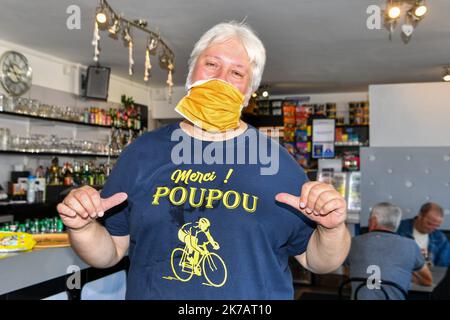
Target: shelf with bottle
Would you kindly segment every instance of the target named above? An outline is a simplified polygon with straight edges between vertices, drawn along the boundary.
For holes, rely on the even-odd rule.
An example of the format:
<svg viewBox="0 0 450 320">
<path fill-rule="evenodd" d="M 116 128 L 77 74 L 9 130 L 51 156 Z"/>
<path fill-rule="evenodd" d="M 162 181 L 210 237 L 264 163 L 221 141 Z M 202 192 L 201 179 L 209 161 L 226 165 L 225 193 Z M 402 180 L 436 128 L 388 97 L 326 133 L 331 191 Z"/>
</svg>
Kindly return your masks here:
<svg viewBox="0 0 450 320">
<path fill-rule="evenodd" d="M 4 193 L 1 200 L 3 205 L 18 205 L 26 203 L 30 204 L 41 203 L 55 203 L 59 201 L 62 194 L 73 187 L 79 187 L 84 185 L 88 185 L 98 189 L 104 185 L 111 171 L 113 164 L 108 162 L 104 163 L 95 163 L 92 161 L 81 162 L 75 161 L 74 163 L 66 162 L 61 166 L 59 164 L 59 159 L 56 157 L 52 159 L 50 166 L 40 165 L 34 170 L 16 171 L 12 171 L 10 181 L 8 181 L 8 191 L 5 198 Z"/>
<path fill-rule="evenodd" d="M 38 120 L 62 122 L 63 123 L 109 129 L 112 127 L 139 131 L 144 129 L 145 125 L 142 124 L 140 111 L 134 104 L 128 105 L 122 105 L 118 108 L 110 107 L 108 110 L 100 107 L 87 107 L 82 110 L 80 108 L 70 107 L 63 108 L 54 105 L 42 104 L 37 100 L 20 97 L 6 97 L 0 93 L 0 115 L 19 117 Z"/>
<path fill-rule="evenodd" d="M 51 166 L 47 168 L 45 175 L 47 186 L 81 186 L 85 185 L 94 186 L 103 186 L 111 171 L 111 163 L 101 163 L 97 165 L 92 161 L 86 161 L 82 163 L 75 161 L 73 164 L 69 162 L 65 162 L 63 166 L 59 166 L 59 162 L 57 157 L 52 159 Z M 42 175 L 43 169 L 44 168 L 40 167 L 38 169 Z"/>
<path fill-rule="evenodd" d="M 24 232 L 32 234 L 36 234 L 43 233 L 47 234 L 62 233 L 65 231 L 65 227 L 60 217 L 48 217 L 43 219 L 36 218 L 32 219 L 28 218 L 24 220 L 14 220 L 10 222 L 7 222 L 0 224 L 0 231 L 11 232 Z"/>
</svg>

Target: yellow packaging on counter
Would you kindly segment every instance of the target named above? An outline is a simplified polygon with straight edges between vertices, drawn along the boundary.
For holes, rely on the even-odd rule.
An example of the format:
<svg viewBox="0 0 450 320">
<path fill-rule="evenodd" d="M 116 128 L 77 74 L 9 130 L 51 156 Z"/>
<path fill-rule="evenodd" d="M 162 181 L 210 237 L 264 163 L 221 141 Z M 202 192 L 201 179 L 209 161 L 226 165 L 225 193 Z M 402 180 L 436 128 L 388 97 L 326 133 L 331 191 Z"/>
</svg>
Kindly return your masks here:
<svg viewBox="0 0 450 320">
<path fill-rule="evenodd" d="M 26 233 L 22 232 L 16 232 L 0 231 L 0 253 L 7 253 L 25 251 L 31 250 L 35 246 L 36 242 L 33 238 L 31 234 Z"/>
</svg>

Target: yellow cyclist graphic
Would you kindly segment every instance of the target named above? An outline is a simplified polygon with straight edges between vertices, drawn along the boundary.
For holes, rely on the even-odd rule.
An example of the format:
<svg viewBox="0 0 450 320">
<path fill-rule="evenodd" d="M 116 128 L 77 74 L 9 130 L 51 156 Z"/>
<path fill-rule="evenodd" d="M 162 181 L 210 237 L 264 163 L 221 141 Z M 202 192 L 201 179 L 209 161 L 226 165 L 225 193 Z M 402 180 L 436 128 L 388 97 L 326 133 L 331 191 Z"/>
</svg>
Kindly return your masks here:
<svg viewBox="0 0 450 320">
<path fill-rule="evenodd" d="M 200 218 L 195 225 L 190 222 L 183 225 L 178 232 L 178 239 L 185 244 L 184 248 L 176 248 L 172 251 L 171 258 L 171 265 L 175 278 L 171 277 L 163 277 L 166 279 L 172 280 L 176 279 L 185 282 L 189 281 L 194 275 L 199 276 L 203 274 L 207 282 L 202 284 L 220 287 L 225 284 L 227 277 L 227 271 L 226 266 L 223 260 L 218 254 L 209 251 L 208 244 L 215 250 L 221 249 L 219 243 L 215 241 L 210 232 L 210 221 L 205 218 Z"/>
</svg>

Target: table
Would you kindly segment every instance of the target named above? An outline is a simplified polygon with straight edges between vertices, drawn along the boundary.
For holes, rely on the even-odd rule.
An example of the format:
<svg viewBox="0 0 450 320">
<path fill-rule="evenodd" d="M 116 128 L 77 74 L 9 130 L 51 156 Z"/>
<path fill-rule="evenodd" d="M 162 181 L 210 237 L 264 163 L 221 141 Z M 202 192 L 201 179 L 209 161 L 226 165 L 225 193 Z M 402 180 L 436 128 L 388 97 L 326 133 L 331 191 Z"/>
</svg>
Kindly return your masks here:
<svg viewBox="0 0 450 320">
<path fill-rule="evenodd" d="M 445 276 L 447 271 L 447 267 L 442 267 L 434 266 L 429 268 L 432 274 L 433 280 L 433 284 L 430 286 L 425 286 L 413 283 L 411 285 L 409 292 L 417 296 L 418 295 L 425 295 L 429 300 L 431 297 L 431 295 L 434 289 L 442 280 Z"/>
</svg>

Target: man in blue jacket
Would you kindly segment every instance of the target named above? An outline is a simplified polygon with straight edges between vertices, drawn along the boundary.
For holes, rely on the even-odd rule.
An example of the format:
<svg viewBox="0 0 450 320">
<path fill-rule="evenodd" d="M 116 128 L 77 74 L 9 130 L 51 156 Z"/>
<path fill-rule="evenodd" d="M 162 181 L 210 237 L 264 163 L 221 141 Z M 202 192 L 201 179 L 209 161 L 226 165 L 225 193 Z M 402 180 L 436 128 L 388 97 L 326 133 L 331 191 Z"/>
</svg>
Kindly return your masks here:
<svg viewBox="0 0 450 320">
<path fill-rule="evenodd" d="M 397 232 L 403 236 L 415 239 L 425 257 L 435 265 L 438 266 L 450 266 L 450 244 L 445 234 L 441 231 L 437 230 L 442 224 L 444 217 L 443 209 L 438 205 L 434 203 L 425 203 L 420 209 L 419 213 L 416 218 L 403 220 Z"/>
</svg>

